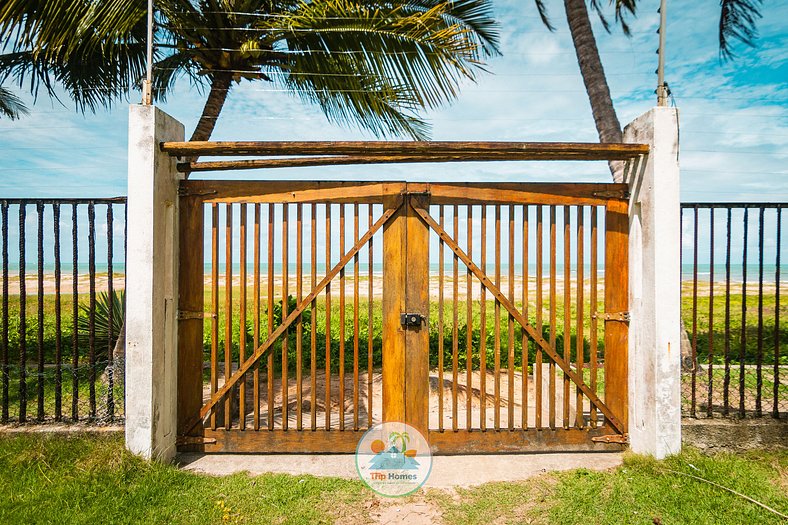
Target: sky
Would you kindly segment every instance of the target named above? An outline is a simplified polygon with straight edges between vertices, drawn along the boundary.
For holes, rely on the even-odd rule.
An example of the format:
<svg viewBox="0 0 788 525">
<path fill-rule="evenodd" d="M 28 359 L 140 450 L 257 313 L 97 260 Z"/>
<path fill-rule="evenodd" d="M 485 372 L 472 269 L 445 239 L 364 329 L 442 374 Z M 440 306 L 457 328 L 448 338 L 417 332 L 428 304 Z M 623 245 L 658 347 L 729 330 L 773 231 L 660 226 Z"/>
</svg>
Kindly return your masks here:
<svg viewBox="0 0 788 525">
<path fill-rule="evenodd" d="M 680 113 L 681 201 L 788 201 L 788 1 L 765 2 L 756 49 L 737 45 L 735 61 L 720 61 L 717 44 L 718 0 L 700 0 L 692 2 L 668 2 L 666 78 Z M 546 0 L 556 32 L 544 28 L 531 1 L 499 0 L 493 2 L 500 25 L 502 56 L 488 60 L 488 73 L 465 85 L 455 103 L 427 114 L 434 140 L 547 141 L 598 141 L 560 1 Z M 83 115 L 43 95 L 35 103 L 17 87 L 17 92 L 31 104 L 31 114 L 18 121 L 0 120 L 0 197 L 104 197 L 126 195 L 128 103 L 120 102 L 111 110 Z M 368 140 L 375 138 L 366 132 L 344 129 L 328 123 L 320 111 L 261 82 L 245 82 L 233 89 L 211 139 L 218 140 Z M 607 35 L 593 13 L 594 30 L 618 115 L 623 126 L 656 104 L 658 0 L 640 2 L 638 16 L 631 21 L 632 36 L 627 38 L 617 26 Z M 605 163 L 509 163 L 436 164 L 320 168 L 320 178 L 327 179 L 607 182 L 611 178 Z M 206 98 L 183 79 L 162 109 L 185 124 L 188 137 L 196 123 Z M 241 173 L 244 178 L 308 179 L 316 176 L 314 169 L 282 169 Z M 198 174 L 192 178 L 223 178 L 228 174 Z M 130 103 L 138 103 L 139 93 L 131 93 Z"/>
</svg>

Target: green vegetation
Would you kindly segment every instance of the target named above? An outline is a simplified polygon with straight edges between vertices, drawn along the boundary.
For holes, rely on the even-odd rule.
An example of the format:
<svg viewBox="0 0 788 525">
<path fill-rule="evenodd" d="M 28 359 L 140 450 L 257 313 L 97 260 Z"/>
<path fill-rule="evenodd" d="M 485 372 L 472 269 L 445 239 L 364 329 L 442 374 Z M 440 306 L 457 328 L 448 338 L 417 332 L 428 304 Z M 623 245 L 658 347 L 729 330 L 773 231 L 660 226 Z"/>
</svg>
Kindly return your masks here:
<svg viewBox="0 0 788 525">
<path fill-rule="evenodd" d="M 469 489 L 457 489 L 455 495 L 432 489 L 403 500 L 380 500 L 359 481 L 283 475 L 209 477 L 182 471 L 172 466 L 145 462 L 124 451 L 120 435 L 82 435 L 0 434 L 0 491 L 7 496 L 0 501 L 0 522 L 7 523 L 217 523 L 332 523 L 337 518 L 354 523 L 368 523 L 372 509 L 388 505 L 405 506 L 416 501 L 434 506 L 446 524 L 520 523 L 561 524 L 693 523 L 702 524 L 783 523 L 778 516 L 732 493 L 684 475 L 695 475 L 734 490 L 785 514 L 788 510 L 785 480 L 788 476 L 788 452 L 754 452 L 738 455 L 728 454 L 704 455 L 691 449 L 662 462 L 636 455 L 626 455 L 623 466 L 603 473 L 584 469 L 548 474 L 522 482 L 488 484 Z"/>
</svg>

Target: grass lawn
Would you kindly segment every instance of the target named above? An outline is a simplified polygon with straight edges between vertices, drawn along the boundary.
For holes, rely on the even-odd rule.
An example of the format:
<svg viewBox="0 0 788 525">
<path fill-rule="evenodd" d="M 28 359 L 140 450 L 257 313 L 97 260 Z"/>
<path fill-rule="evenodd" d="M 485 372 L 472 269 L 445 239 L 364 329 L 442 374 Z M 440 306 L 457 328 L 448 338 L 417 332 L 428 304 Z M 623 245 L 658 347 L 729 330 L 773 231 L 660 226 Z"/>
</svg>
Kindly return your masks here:
<svg viewBox="0 0 788 525">
<path fill-rule="evenodd" d="M 435 490 L 422 491 L 406 499 L 379 499 L 358 481 L 283 475 L 209 477 L 181 471 L 175 467 L 145 462 L 124 452 L 120 436 L 10 435 L 0 435 L 0 523 L 333 523 L 370 523 L 381 513 L 375 510 L 426 504 L 448 524 L 503 523 L 612 524 L 629 523 L 785 523 L 778 516 L 723 490 L 670 471 L 683 472 L 701 476 L 749 496 L 781 512 L 788 513 L 788 452 L 705 456 L 690 450 L 663 463 L 630 454 L 622 467 L 604 473 L 581 470 L 543 475 L 525 482 L 487 485 L 447 492 Z"/>
</svg>

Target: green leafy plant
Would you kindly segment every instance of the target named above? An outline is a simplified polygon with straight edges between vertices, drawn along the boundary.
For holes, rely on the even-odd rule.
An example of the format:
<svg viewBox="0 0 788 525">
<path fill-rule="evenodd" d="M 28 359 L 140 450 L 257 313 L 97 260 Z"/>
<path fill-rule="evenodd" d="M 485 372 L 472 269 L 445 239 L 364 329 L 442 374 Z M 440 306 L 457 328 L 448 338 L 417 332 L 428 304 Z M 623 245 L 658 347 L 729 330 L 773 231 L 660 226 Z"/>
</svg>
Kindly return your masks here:
<svg viewBox="0 0 788 525">
<path fill-rule="evenodd" d="M 113 291 L 111 295 L 105 291 L 96 295 L 95 310 L 93 321 L 93 331 L 98 355 L 106 356 L 106 350 L 108 346 L 114 348 L 118 338 L 124 328 L 125 312 L 125 291 Z M 79 337 L 84 342 L 90 339 L 90 304 L 83 302 L 80 306 L 80 311 L 77 325 Z"/>
</svg>

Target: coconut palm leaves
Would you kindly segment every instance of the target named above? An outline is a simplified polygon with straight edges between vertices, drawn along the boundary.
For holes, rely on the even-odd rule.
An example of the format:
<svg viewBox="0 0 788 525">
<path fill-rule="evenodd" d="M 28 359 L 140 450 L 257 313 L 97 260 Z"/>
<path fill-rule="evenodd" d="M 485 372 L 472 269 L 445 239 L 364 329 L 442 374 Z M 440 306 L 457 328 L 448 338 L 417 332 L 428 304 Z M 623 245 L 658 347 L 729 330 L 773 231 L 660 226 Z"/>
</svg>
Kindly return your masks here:
<svg viewBox="0 0 788 525">
<path fill-rule="evenodd" d="M 18 118 L 22 115 L 27 114 L 29 111 L 22 101 L 12 92 L 0 86 L 0 116 L 13 120 Z"/>
<path fill-rule="evenodd" d="M 371 0 L 158 0 L 154 97 L 161 99 L 171 92 L 177 79 L 184 76 L 209 93 L 206 104 L 192 140 L 209 139 L 231 87 L 242 80 L 266 81 L 320 107 L 329 120 L 344 125 L 355 125 L 381 137 L 400 135 L 426 139 L 429 127 L 417 112 L 453 101 L 464 80 L 474 80 L 486 58 L 498 53 L 498 35 L 489 0 L 397 0 L 393 1 Z M 9 42 L 0 60 L 0 79 L 10 76 L 18 83 L 29 82 L 34 94 L 41 87 L 56 96 L 55 86 L 63 85 L 80 110 L 106 106 L 128 94 L 130 87 L 139 85 L 144 69 L 144 0 L 95 0 L 88 2 L 10 0 L 0 11 L 0 37 Z"/>
<path fill-rule="evenodd" d="M 738 41 L 749 46 L 754 46 L 754 41 L 757 37 L 756 22 L 761 18 L 760 7 L 763 0 L 721 0 L 721 13 L 719 25 L 719 44 L 720 54 L 723 59 L 733 59 L 732 42 Z"/>
</svg>

